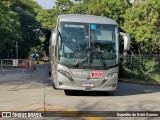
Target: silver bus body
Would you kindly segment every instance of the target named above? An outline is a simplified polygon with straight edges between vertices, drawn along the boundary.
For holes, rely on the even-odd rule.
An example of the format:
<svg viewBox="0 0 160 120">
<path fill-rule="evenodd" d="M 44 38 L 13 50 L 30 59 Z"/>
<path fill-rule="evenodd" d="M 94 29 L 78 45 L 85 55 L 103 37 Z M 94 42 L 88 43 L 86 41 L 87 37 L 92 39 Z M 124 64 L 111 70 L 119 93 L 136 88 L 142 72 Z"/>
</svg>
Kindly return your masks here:
<svg viewBox="0 0 160 120">
<path fill-rule="evenodd" d="M 80 15 L 72 14 L 70 15 L 60 15 L 57 20 L 56 28 L 52 32 L 50 40 L 49 52 L 50 54 L 50 70 L 52 77 L 53 86 L 58 89 L 69 90 L 75 90 L 96 91 L 112 91 L 116 90 L 118 80 L 119 62 L 119 43 L 118 36 L 119 36 L 117 23 L 112 19 L 105 17 L 89 15 Z"/>
</svg>

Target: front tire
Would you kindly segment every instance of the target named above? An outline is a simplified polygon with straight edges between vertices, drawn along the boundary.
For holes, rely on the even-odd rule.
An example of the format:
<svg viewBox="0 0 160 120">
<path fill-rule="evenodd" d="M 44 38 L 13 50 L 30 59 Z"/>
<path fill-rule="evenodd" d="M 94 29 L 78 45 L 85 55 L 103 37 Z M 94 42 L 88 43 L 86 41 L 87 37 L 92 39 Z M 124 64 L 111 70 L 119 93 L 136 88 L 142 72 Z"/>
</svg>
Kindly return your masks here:
<svg viewBox="0 0 160 120">
<path fill-rule="evenodd" d="M 71 91 L 69 90 L 64 90 L 66 96 L 67 95 L 71 95 Z"/>
<path fill-rule="evenodd" d="M 115 96 L 116 94 L 116 90 L 114 91 L 108 91 L 108 94 L 111 96 Z"/>
<path fill-rule="evenodd" d="M 58 88 L 56 88 L 54 83 L 53 82 L 52 80 L 52 88 L 56 90 Z"/>
<path fill-rule="evenodd" d="M 69 96 L 76 95 L 74 90 L 64 90 L 65 94 L 65 95 Z"/>
</svg>

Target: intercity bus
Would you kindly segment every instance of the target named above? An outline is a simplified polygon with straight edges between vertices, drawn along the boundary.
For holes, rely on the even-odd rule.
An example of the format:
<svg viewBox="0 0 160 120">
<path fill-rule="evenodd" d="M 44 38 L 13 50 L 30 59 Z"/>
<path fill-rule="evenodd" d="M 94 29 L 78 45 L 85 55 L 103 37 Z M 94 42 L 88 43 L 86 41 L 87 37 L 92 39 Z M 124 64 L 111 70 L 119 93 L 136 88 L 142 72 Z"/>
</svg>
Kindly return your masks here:
<svg viewBox="0 0 160 120">
<path fill-rule="evenodd" d="M 58 16 L 58 17 L 55 29 L 51 33 L 49 50 L 50 58 L 50 73 L 52 77 L 52 81 L 54 89 L 71 90 L 97 91 L 115 91 L 117 86 L 118 76 L 119 72 L 119 35 L 122 35 L 124 39 L 124 50 L 130 50 L 130 40 L 129 36 L 125 33 L 120 33 L 118 30 L 118 26 L 115 20 L 105 17 L 100 16 L 88 15 L 69 14 L 67 15 L 62 15 Z"/>
</svg>

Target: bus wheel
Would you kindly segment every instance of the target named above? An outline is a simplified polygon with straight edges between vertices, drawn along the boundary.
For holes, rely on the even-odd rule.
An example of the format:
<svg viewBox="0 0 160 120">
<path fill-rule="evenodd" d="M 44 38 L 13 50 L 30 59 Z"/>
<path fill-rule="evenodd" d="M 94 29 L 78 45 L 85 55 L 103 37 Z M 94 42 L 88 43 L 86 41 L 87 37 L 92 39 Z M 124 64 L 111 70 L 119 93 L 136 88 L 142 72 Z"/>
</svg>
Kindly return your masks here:
<svg viewBox="0 0 160 120">
<path fill-rule="evenodd" d="M 53 89 L 57 90 L 57 88 L 56 88 L 54 83 L 53 82 L 52 87 Z"/>
<path fill-rule="evenodd" d="M 108 94 L 111 96 L 115 96 L 116 92 L 117 91 L 108 91 Z"/>
<path fill-rule="evenodd" d="M 52 80 L 52 87 L 53 89 L 57 89 L 55 86 L 55 85 Z"/>
<path fill-rule="evenodd" d="M 67 95 L 74 95 L 74 91 L 72 90 L 64 90 L 66 96 Z"/>
</svg>

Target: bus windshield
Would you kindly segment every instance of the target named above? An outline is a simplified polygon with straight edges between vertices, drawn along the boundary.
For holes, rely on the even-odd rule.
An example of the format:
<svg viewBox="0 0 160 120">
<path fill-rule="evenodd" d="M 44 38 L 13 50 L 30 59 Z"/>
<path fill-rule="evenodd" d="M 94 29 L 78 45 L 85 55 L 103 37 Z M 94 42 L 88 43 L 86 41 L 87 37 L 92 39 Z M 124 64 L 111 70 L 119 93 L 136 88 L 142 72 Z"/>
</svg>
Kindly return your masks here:
<svg viewBox="0 0 160 120">
<path fill-rule="evenodd" d="M 59 27 L 58 29 L 60 33 L 60 39 L 58 43 L 58 55 L 59 63 L 67 66 L 74 66 L 76 62 L 79 67 L 83 67 L 87 68 L 92 67 L 99 67 L 103 68 L 105 66 L 112 66 L 118 64 L 118 43 L 117 32 L 117 28 L 115 25 L 101 24 L 97 24 L 77 23 L 65 22 L 61 22 Z"/>
</svg>

